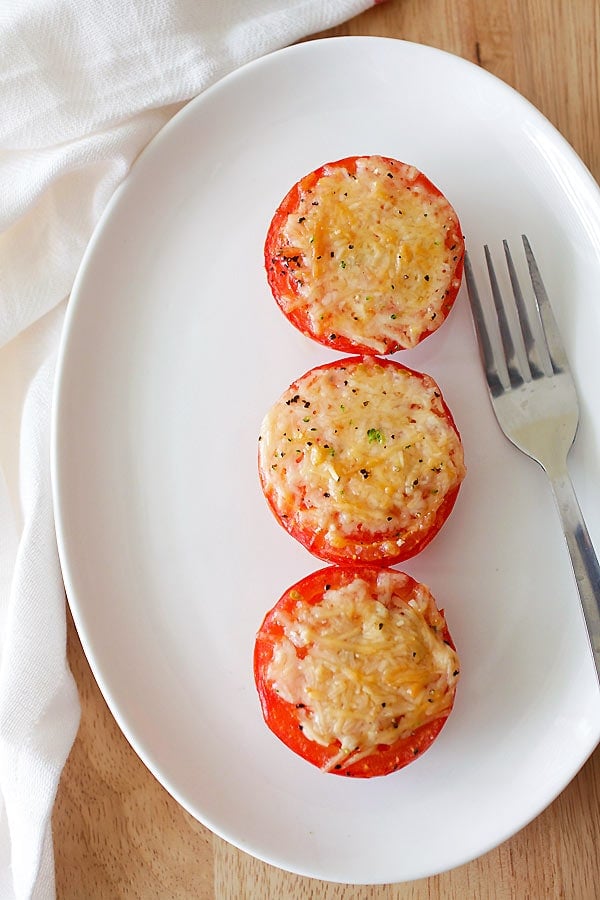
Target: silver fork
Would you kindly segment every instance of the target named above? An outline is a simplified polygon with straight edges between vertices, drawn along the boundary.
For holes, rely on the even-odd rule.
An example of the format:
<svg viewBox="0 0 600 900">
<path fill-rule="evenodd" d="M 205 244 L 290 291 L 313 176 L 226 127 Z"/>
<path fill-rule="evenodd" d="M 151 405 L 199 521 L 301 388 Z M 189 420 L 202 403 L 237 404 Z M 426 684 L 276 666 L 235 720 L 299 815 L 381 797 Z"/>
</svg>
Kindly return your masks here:
<svg viewBox="0 0 600 900">
<path fill-rule="evenodd" d="M 484 249 L 496 317 L 486 315 L 476 284 L 468 254 L 465 261 L 466 282 L 492 406 L 501 429 L 512 443 L 542 466 L 549 478 L 560 516 L 577 584 L 597 672 L 600 680 L 600 567 L 567 470 L 567 457 L 574 440 L 579 420 L 579 411 L 576 390 L 550 303 L 528 239 L 524 234 L 522 238 L 534 296 L 521 289 L 507 240 L 503 242 L 513 297 L 503 298 L 488 246 Z"/>
</svg>

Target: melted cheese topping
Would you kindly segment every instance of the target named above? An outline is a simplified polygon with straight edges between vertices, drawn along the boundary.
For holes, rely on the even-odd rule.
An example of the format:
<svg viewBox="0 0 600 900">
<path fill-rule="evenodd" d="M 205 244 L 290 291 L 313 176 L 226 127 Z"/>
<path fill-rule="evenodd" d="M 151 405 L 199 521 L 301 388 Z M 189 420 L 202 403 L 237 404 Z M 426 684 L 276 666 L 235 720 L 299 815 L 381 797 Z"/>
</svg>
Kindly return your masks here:
<svg viewBox="0 0 600 900">
<path fill-rule="evenodd" d="M 263 421 L 259 446 L 259 460 L 265 492 L 279 514 L 291 524 L 322 538 L 331 549 L 344 547 L 352 540 L 356 540 L 355 558 L 361 558 L 361 543 L 370 543 L 376 534 L 380 558 L 396 556 L 409 535 L 429 529 L 445 496 L 459 485 L 465 474 L 462 446 L 459 436 L 445 414 L 438 385 L 428 376 L 421 376 L 407 369 L 368 358 L 343 360 L 337 366 L 312 370 L 295 384 L 274 405 Z"/>
<path fill-rule="evenodd" d="M 397 162 L 393 167 L 379 156 L 358 158 L 356 176 L 340 166 L 325 167 L 325 172 L 314 187 L 302 193 L 298 207 L 287 219 L 282 235 L 282 256 L 295 262 L 294 275 L 298 283 L 298 294 L 281 298 L 283 309 L 288 313 L 298 306 L 305 306 L 313 333 L 318 336 L 339 334 L 383 354 L 391 344 L 402 348 L 413 348 L 424 333 L 435 330 L 444 321 L 444 301 L 450 288 L 457 290 L 460 282 L 455 273 L 458 258 L 462 256 L 462 238 L 456 214 L 444 196 L 433 193 L 417 180 L 421 173 L 416 169 Z"/>
<path fill-rule="evenodd" d="M 311 605 L 298 600 L 291 616 L 278 609 L 275 620 L 283 627 L 283 638 L 275 645 L 267 675 L 273 687 L 284 700 L 297 706 L 299 722 L 307 738 L 325 747 L 339 741 L 341 751 L 326 767 L 348 765 L 373 752 L 379 744 L 390 745 L 427 722 L 448 714 L 452 706 L 459 670 L 458 654 L 443 640 L 444 620 L 426 586 L 418 585 L 411 600 L 406 604 L 395 592 L 406 584 L 406 575 L 388 570 L 378 576 L 376 597 L 367 583 L 358 577 L 347 586 L 326 591 L 320 604 Z"/>
</svg>

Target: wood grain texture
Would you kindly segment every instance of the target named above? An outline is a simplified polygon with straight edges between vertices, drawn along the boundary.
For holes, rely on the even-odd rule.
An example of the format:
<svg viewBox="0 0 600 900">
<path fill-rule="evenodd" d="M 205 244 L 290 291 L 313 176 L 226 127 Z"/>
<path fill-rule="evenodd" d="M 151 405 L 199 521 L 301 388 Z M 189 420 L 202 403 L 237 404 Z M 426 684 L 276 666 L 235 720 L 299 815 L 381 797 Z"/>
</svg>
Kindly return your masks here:
<svg viewBox="0 0 600 900">
<path fill-rule="evenodd" d="M 550 807 L 519 834 L 477 860 L 442 875 L 408 884 L 360 887 L 319 882 L 285 873 L 252 859 L 211 834 L 183 811 L 146 770 L 118 729 L 99 692 L 71 622 L 69 626 L 69 658 L 79 689 L 83 708 L 81 728 L 60 784 L 53 820 L 58 898 L 64 900 L 103 900 L 107 898 L 189 898 L 214 900 L 304 900 L 503 900 L 596 900 L 600 895 L 600 750 L 595 753 L 572 783 Z M 326 34 L 369 34 L 402 38 L 442 48 L 475 62 L 507 81 L 540 108 L 575 148 L 596 178 L 600 181 L 600 5 L 597 0 L 577 0 L 573 4 L 555 0 L 390 0 Z"/>
</svg>

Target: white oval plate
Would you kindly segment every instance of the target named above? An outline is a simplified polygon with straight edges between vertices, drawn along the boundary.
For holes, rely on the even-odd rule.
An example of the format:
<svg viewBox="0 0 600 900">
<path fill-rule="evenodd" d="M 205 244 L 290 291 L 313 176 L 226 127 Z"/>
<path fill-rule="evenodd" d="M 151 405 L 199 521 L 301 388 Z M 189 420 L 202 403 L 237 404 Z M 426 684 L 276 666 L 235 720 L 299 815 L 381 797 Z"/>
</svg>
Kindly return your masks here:
<svg viewBox="0 0 600 900">
<path fill-rule="evenodd" d="M 546 279 L 582 395 L 582 425 L 572 460 L 572 473 L 594 538 L 600 545 L 600 397 L 598 385 L 600 246 L 600 192 L 578 157 L 540 113 L 506 85 L 459 58 L 426 47 L 380 38 L 341 38 L 301 44 L 249 64 L 189 104 L 153 141 L 111 203 L 90 244 L 69 305 L 58 374 L 53 440 L 53 472 L 59 547 L 70 604 L 90 664 L 115 718 L 144 762 L 177 800 L 209 828 L 256 857 L 297 873 L 340 882 L 377 883 L 415 879 L 449 869 L 482 854 L 524 826 L 562 790 L 593 750 L 600 736 L 600 702 L 566 550 L 544 474 L 502 438 L 489 407 L 464 291 L 447 324 L 401 361 L 430 373 L 440 382 L 464 438 L 469 473 L 452 517 L 430 548 L 404 568 L 431 587 L 448 618 L 464 666 L 455 711 L 433 748 L 406 769 L 382 779 L 358 781 L 322 774 L 281 745 L 264 726 L 252 678 L 253 637 L 263 617 L 287 586 L 321 565 L 280 529 L 263 502 L 256 471 L 256 438 L 263 413 L 295 377 L 334 355 L 294 331 L 274 305 L 263 274 L 262 243 L 273 211 L 294 181 L 323 162 L 355 154 L 381 153 L 415 164 L 443 189 L 458 212 L 480 275 L 480 245 L 528 233 Z"/>
</svg>

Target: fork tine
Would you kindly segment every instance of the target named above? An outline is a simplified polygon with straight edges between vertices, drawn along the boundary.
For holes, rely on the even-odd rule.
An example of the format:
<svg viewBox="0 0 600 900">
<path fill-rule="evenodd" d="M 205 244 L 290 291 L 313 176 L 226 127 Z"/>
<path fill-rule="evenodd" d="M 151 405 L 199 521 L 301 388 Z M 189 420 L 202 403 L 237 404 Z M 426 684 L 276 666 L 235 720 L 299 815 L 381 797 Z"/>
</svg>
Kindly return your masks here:
<svg viewBox="0 0 600 900">
<path fill-rule="evenodd" d="M 481 354 L 483 360 L 485 373 L 489 388 L 493 396 L 497 396 L 509 388 L 510 382 L 504 359 L 494 353 L 472 267 L 468 252 L 465 255 L 464 268 L 469 298 Z"/>
<path fill-rule="evenodd" d="M 534 335 L 531 325 L 527 302 L 522 290 L 507 240 L 503 240 L 503 246 L 505 255 L 521 332 L 521 349 L 526 357 L 526 364 L 529 370 L 527 380 L 546 374 L 551 375 L 552 371 L 545 341 L 541 340 L 542 336 L 541 324 L 540 322 L 539 335 Z"/>
<path fill-rule="evenodd" d="M 558 328 L 540 272 L 528 239 L 526 235 L 521 235 L 536 302 L 536 309 L 545 338 L 552 368 L 556 374 L 568 369 L 568 363 Z"/>
<path fill-rule="evenodd" d="M 484 249 L 492 294 L 502 340 L 511 387 L 515 387 L 530 379 L 529 369 L 523 370 L 523 365 L 519 358 L 517 346 L 520 341 L 521 358 L 526 359 L 526 355 L 522 337 L 519 328 L 513 326 L 508 317 L 489 248 L 486 244 Z"/>
</svg>

